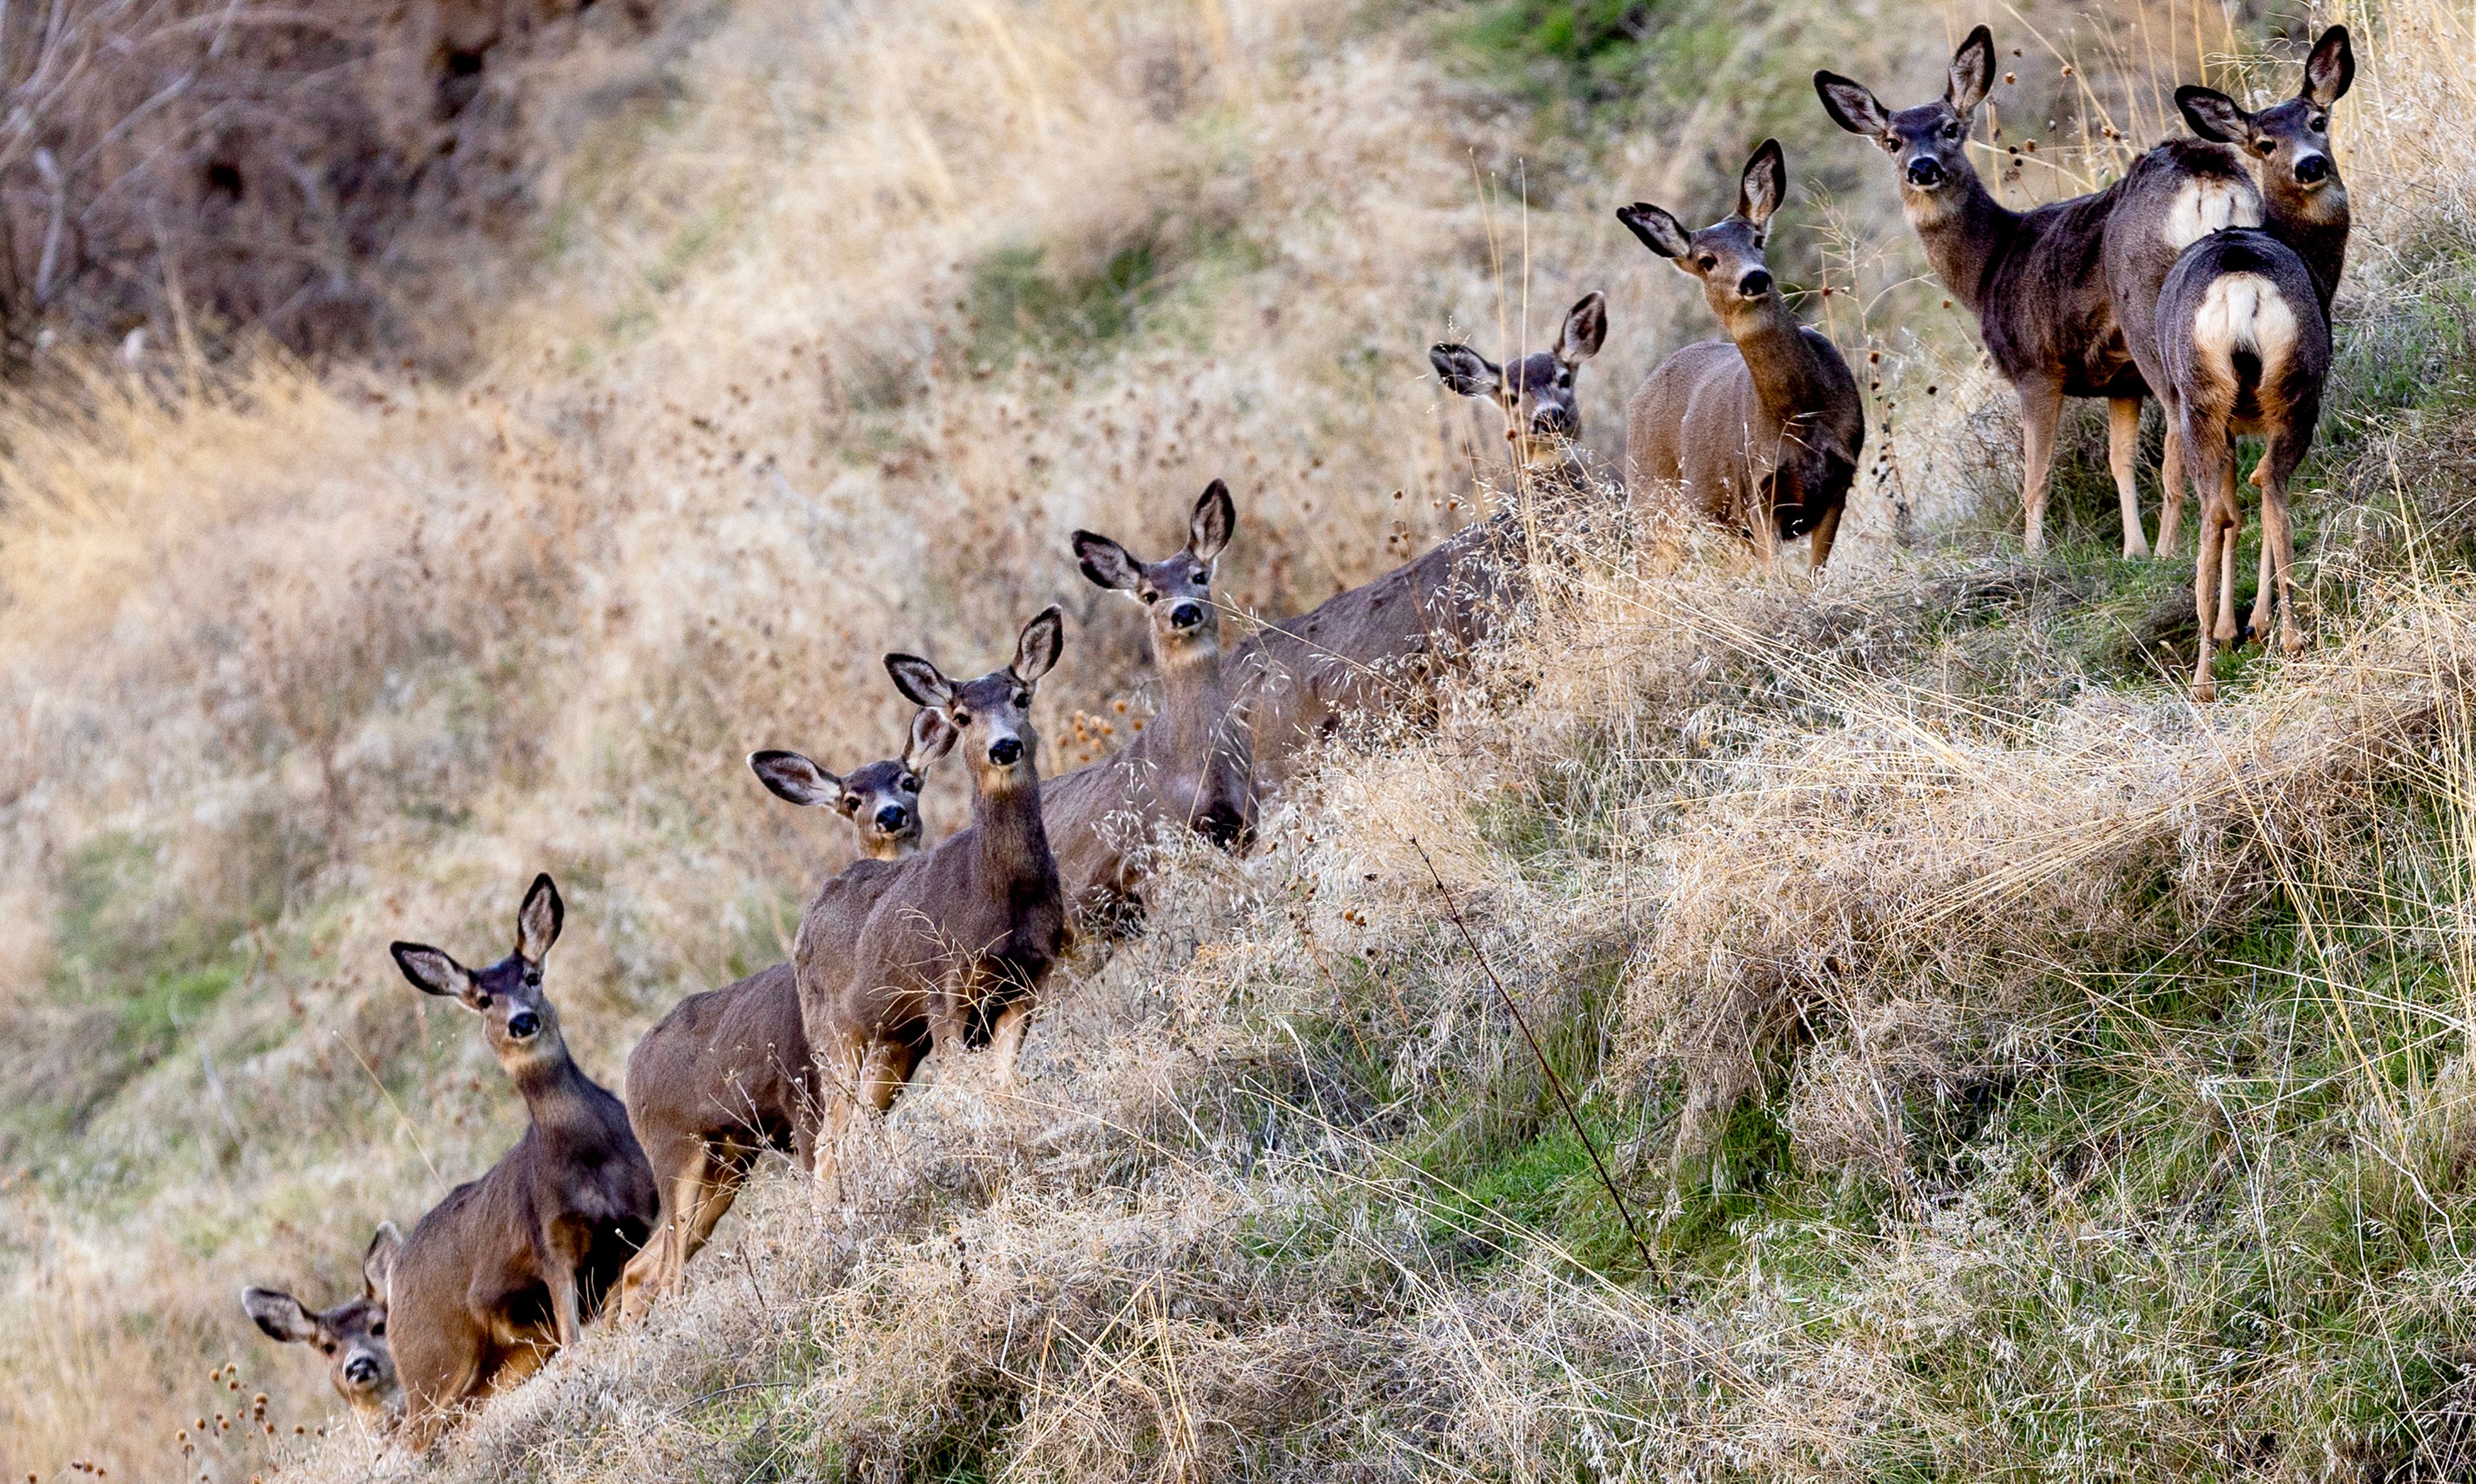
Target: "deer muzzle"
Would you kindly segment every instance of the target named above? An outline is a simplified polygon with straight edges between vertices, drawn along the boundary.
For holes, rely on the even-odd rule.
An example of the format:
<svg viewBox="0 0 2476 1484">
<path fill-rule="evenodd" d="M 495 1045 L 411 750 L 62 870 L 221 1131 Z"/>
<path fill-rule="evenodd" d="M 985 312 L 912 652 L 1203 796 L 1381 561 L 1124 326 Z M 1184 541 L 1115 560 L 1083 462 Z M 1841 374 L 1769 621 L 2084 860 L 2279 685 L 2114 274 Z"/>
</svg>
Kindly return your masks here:
<svg viewBox="0 0 2476 1484">
<path fill-rule="evenodd" d="M 1937 188 L 1944 180 L 1945 172 L 1940 161 L 1931 156 L 1919 156 L 1911 160 L 1906 166 L 1906 178 L 1910 186 L 1921 189 Z"/>
<path fill-rule="evenodd" d="M 1022 758 L 1024 750 L 1020 739 L 1012 736 L 1005 736 L 995 739 L 989 745 L 987 754 L 992 764 L 1003 767 L 1010 767 Z"/>
<path fill-rule="evenodd" d="M 2327 179 L 2330 173 L 2330 162 L 2327 156 L 2315 153 L 2304 155 L 2298 158 L 2293 166 L 2293 174 L 2298 181 L 2306 185 L 2317 185 Z"/>
</svg>

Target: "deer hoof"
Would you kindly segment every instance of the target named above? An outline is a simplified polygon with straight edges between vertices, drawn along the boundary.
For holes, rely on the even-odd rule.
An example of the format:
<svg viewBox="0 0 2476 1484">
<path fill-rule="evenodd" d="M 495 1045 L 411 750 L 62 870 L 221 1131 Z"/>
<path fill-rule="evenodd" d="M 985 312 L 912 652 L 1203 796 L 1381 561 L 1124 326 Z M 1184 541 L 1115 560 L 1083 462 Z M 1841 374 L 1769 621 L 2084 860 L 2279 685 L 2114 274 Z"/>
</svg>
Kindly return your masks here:
<svg viewBox="0 0 2476 1484">
<path fill-rule="evenodd" d="M 2195 703 L 2206 705 L 2216 703 L 2216 691 L 2214 678 L 2195 681 L 2191 689 L 2191 698 Z"/>
</svg>

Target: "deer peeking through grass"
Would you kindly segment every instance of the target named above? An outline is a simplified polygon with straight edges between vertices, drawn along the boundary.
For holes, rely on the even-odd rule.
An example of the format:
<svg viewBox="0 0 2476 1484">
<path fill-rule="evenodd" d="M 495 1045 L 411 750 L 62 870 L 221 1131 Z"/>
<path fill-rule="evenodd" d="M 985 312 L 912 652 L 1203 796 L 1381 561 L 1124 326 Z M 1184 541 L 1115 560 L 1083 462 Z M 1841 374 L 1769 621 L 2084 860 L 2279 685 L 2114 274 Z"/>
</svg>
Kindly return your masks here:
<svg viewBox="0 0 2476 1484">
<path fill-rule="evenodd" d="M 1592 290 L 1575 303 L 1564 317 L 1555 345 L 1499 366 L 1462 342 L 1438 344 L 1428 352 L 1431 364 L 1447 388 L 1464 397 L 1490 401 L 1503 411 L 1506 421 L 1504 434 L 1518 466 L 1548 470 L 1566 462 L 1579 439 L 1581 429 L 1578 382 L 1583 363 L 1602 349 L 1607 330 L 1604 294 Z"/>
<path fill-rule="evenodd" d="M 390 1272 L 401 1247 L 402 1237 L 392 1223 L 381 1223 L 362 1256 L 363 1293 L 325 1310 L 312 1310 L 285 1291 L 250 1286 L 241 1295 L 242 1309 L 263 1333 L 279 1342 L 304 1345 L 324 1358 L 334 1389 L 365 1423 L 382 1432 L 392 1429 L 402 1418 L 405 1402 L 387 1332 Z"/>
</svg>

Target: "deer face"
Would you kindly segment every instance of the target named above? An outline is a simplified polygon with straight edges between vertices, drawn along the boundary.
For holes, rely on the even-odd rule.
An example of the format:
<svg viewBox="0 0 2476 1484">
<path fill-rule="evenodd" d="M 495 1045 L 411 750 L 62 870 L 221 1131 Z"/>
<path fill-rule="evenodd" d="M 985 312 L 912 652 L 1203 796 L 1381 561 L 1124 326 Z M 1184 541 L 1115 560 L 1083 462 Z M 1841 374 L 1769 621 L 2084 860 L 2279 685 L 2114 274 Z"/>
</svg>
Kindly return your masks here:
<svg viewBox="0 0 2476 1484">
<path fill-rule="evenodd" d="M 310 1311 L 288 1292 L 254 1287 L 243 1291 L 242 1307 L 262 1332 L 279 1342 L 304 1344 L 324 1358 L 335 1392 L 359 1410 L 377 1411 L 392 1410 L 401 1396 L 387 1333 L 387 1276 L 401 1239 L 392 1224 L 382 1224 L 364 1258 L 365 1294 L 324 1311 Z"/>
<path fill-rule="evenodd" d="M 552 878 L 546 873 L 537 877 L 519 909 L 515 952 L 481 970 L 467 970 L 443 952 L 426 945 L 397 942 L 390 951 L 407 978 L 425 993 L 455 999 L 483 1017 L 486 1043 L 505 1068 L 514 1076 L 566 1057 L 556 1011 L 542 990 L 543 961 L 563 925 L 563 904 Z"/>
<path fill-rule="evenodd" d="M 925 658 L 891 653 L 884 662 L 899 691 L 915 704 L 940 712 L 958 734 L 958 747 L 981 794 L 999 798 L 1037 783 L 1037 735 L 1030 716 L 1036 683 L 1054 664 L 1062 648 L 1062 615 L 1054 605 L 1028 623 L 1020 634 L 1015 658 L 1007 667 L 969 681 L 952 681 Z"/>
<path fill-rule="evenodd" d="M 1945 201 L 1977 179 L 1966 152 L 1975 111 L 1991 87 L 1994 71 L 1994 52 L 1990 31 L 1983 24 L 1972 31 L 1952 57 L 1945 94 L 1942 100 L 1892 112 L 1864 86 L 1826 70 L 1815 73 L 1815 87 L 1827 112 L 1844 130 L 1874 139 L 1899 168 L 1904 206 L 1913 222 L 1942 214 Z"/>
<path fill-rule="evenodd" d="M 1182 549 L 1160 561 L 1143 562 L 1110 538 L 1079 530 L 1072 535 L 1082 575 L 1101 587 L 1127 593 L 1146 607 L 1154 660 L 1166 670 L 1218 661 L 1220 616 L 1210 591 L 1215 563 L 1234 529 L 1234 504 L 1224 482 L 1216 479 L 1206 487 L 1192 510 L 1188 541 Z"/>
<path fill-rule="evenodd" d="M 805 755 L 794 752 L 765 751 L 751 754 L 748 764 L 771 792 L 792 804 L 831 808 L 853 821 L 862 856 L 895 860 L 919 850 L 922 824 L 918 804 L 926 772 L 953 746 L 957 734 L 940 712 L 925 709 L 916 714 L 903 756 L 871 763 L 841 777 L 828 773 Z"/>
<path fill-rule="evenodd" d="M 2174 97 L 2186 121 L 2197 136 L 2241 148 L 2256 161 L 2266 190 L 2295 212 L 2309 216 L 2334 214 L 2345 206 L 2345 192 L 2331 153 L 2329 132 L 2331 108 L 2350 87 L 2355 67 L 2348 33 L 2342 25 L 2325 31 L 2307 61 L 2299 94 L 2258 112 L 2248 112 L 2221 91 L 2198 87 L 2179 87 Z"/>
<path fill-rule="evenodd" d="M 1553 350 L 1533 353 L 1500 367 L 1461 343 L 1439 344 L 1429 349 L 1430 362 L 1447 387 L 1459 395 L 1492 400 L 1505 412 L 1506 437 L 1523 464 L 1560 460 L 1580 433 L 1577 384 L 1581 363 L 1601 349 L 1607 330 L 1603 294 L 1593 290 L 1569 309 Z"/>
<path fill-rule="evenodd" d="M 1784 160 L 1777 141 L 1767 139 L 1759 146 L 1744 170 L 1736 211 L 1710 227 L 1689 234 L 1669 211 L 1643 202 L 1619 210 L 1617 216 L 1645 245 L 1700 283 L 1708 305 L 1725 324 L 1750 307 L 1768 305 L 1777 290 L 1766 260 L 1767 227 L 1786 189 Z"/>
</svg>

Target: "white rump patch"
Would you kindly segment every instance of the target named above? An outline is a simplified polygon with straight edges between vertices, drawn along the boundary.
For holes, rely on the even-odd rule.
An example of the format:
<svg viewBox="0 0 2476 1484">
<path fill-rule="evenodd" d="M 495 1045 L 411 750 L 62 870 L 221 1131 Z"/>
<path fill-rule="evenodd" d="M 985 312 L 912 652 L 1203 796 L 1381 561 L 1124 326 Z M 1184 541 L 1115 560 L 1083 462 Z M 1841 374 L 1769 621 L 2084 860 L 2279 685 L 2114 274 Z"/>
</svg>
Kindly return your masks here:
<svg viewBox="0 0 2476 1484">
<path fill-rule="evenodd" d="M 2260 359 L 2266 378 L 2271 368 L 2285 364 L 2298 334 L 2297 315 L 2274 284 L 2262 274 L 2230 273 L 2210 283 L 2193 323 L 2194 347 L 2209 356 L 2216 365 L 2232 376 L 2232 357 L 2247 350 Z"/>
<path fill-rule="evenodd" d="M 2161 229 L 2168 246 L 2178 252 L 2208 235 L 2234 227 L 2259 228 L 2265 222 L 2263 202 L 2257 187 L 2250 181 L 2211 178 L 2187 181 L 2179 189 Z"/>
</svg>

